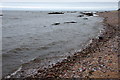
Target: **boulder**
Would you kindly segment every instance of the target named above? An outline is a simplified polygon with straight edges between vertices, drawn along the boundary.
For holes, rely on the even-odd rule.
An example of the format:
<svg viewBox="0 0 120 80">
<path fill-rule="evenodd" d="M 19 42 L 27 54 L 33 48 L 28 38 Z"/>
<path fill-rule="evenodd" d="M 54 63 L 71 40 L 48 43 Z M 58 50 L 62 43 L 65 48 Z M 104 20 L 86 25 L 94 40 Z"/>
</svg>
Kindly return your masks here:
<svg viewBox="0 0 120 80">
<path fill-rule="evenodd" d="M 93 13 L 82 13 L 88 16 L 93 16 Z"/>
</svg>

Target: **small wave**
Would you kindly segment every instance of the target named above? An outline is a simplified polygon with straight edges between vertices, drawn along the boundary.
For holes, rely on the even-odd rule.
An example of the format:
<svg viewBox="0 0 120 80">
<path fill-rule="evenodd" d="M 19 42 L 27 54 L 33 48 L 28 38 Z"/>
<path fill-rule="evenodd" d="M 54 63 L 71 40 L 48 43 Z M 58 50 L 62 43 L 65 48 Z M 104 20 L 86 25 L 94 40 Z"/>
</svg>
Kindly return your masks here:
<svg viewBox="0 0 120 80">
<path fill-rule="evenodd" d="M 7 53 L 11 52 L 9 53 L 17 53 L 21 51 L 28 50 L 30 50 L 30 48 L 16 48 L 14 49 L 13 49 L 7 52 Z"/>
<path fill-rule="evenodd" d="M 37 48 L 37 50 L 47 50 L 49 47 L 44 46 L 42 47 Z"/>
<path fill-rule="evenodd" d="M 17 74 L 17 72 L 21 71 L 22 67 L 22 65 L 19 69 L 18 67 L 18 70 L 17 70 L 10 75 L 6 76 L 6 78 L 11 78 L 11 76 L 13 76 Z"/>
</svg>

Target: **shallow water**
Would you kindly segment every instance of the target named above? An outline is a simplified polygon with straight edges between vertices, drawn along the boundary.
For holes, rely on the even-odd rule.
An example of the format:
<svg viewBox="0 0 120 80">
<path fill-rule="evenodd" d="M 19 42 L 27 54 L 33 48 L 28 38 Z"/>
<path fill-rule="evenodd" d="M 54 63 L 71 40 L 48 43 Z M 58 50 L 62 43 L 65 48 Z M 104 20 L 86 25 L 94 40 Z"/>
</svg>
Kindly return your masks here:
<svg viewBox="0 0 120 80">
<path fill-rule="evenodd" d="M 3 11 L 3 19 L 2 36 L 3 46 L 2 44 L 3 50 L 3 76 L 10 74 L 17 70 L 21 65 L 26 68 L 35 68 L 39 67 L 41 68 L 46 65 L 48 65 L 48 62 L 47 64 L 46 60 L 50 62 L 50 64 L 55 63 L 65 58 L 69 55 L 72 55 L 76 49 L 77 50 L 82 49 L 87 44 L 89 40 L 97 36 L 99 32 L 103 27 L 102 23 L 101 23 L 103 19 L 99 17 L 90 17 L 86 16 L 82 17 L 76 17 L 81 14 L 79 13 L 81 12 L 69 13 L 71 12 L 66 12 L 63 14 L 48 14 L 48 12 L 32 11 Z M 78 22 L 76 23 L 64 23 L 67 22 L 72 22 L 70 21 Z M 58 25 L 52 25 L 57 22 L 61 23 Z M 87 19 L 89 20 L 82 19 L 85 17 L 89 18 Z M 37 61 L 33 60 L 32 62 L 32 59 L 34 59 L 37 58 Z M 28 64 L 23 64 L 26 63 Z"/>
</svg>

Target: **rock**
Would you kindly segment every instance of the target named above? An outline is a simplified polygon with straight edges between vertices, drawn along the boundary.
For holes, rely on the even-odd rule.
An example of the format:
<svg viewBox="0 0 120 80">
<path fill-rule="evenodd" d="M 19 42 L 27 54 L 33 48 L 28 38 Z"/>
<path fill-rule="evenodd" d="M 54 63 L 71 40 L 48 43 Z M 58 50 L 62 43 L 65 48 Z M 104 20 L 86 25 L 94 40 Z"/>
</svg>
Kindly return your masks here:
<svg viewBox="0 0 120 80">
<path fill-rule="evenodd" d="M 84 20 L 88 20 L 88 18 L 83 18 Z"/>
<path fill-rule="evenodd" d="M 53 24 L 51 25 L 59 25 L 61 23 L 57 22 Z"/>
<path fill-rule="evenodd" d="M 0 14 L 0 16 L 3 16 L 3 14 Z"/>
<path fill-rule="evenodd" d="M 84 17 L 84 15 L 79 15 L 76 17 Z"/>
<path fill-rule="evenodd" d="M 101 36 L 98 37 L 99 40 L 103 40 L 103 37 Z"/>
<path fill-rule="evenodd" d="M 117 10 L 120 11 L 120 8 Z"/>
<path fill-rule="evenodd" d="M 44 26 L 42 27 L 46 27 L 48 26 Z"/>
<path fill-rule="evenodd" d="M 71 13 L 76 13 L 78 11 L 71 11 Z"/>
<path fill-rule="evenodd" d="M 95 71 L 92 70 L 88 72 L 90 73 L 88 74 L 93 75 L 91 74 Z"/>
<path fill-rule="evenodd" d="M 88 16 L 93 16 L 93 13 L 82 13 Z"/>
<path fill-rule="evenodd" d="M 101 56 L 97 57 L 101 59 L 102 57 Z"/>
<path fill-rule="evenodd" d="M 66 23 L 78 23 L 75 21 L 71 21 L 69 22 L 63 22 Z"/>
<path fill-rule="evenodd" d="M 108 11 L 104 11 L 107 13 L 108 13 Z"/>
<path fill-rule="evenodd" d="M 47 13 L 50 14 L 65 14 L 62 12 L 50 12 L 52 13 Z"/>
</svg>

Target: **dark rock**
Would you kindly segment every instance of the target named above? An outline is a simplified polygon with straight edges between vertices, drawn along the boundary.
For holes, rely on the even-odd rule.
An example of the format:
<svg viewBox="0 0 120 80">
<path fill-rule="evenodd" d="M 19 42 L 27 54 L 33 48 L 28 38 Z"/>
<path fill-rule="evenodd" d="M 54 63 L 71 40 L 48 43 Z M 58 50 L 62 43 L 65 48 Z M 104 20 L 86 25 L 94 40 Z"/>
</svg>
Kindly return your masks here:
<svg viewBox="0 0 120 80">
<path fill-rule="evenodd" d="M 105 11 L 107 13 L 111 11 Z"/>
<path fill-rule="evenodd" d="M 103 40 L 103 37 L 99 36 L 98 40 L 99 38 L 99 40 Z"/>
<path fill-rule="evenodd" d="M 46 27 L 48 26 L 43 26 Z"/>
<path fill-rule="evenodd" d="M 70 59 L 70 56 L 66 57 L 69 59 Z"/>
<path fill-rule="evenodd" d="M 84 20 L 88 20 L 88 18 L 83 18 Z"/>
<path fill-rule="evenodd" d="M 59 25 L 61 23 L 57 22 L 53 24 L 51 25 Z"/>
<path fill-rule="evenodd" d="M 120 11 L 120 8 L 117 10 Z"/>
<path fill-rule="evenodd" d="M 100 55 L 99 58 L 102 58 Z"/>
<path fill-rule="evenodd" d="M 88 72 L 90 73 L 88 74 L 93 75 L 91 74 L 95 71 L 92 70 Z"/>
<path fill-rule="evenodd" d="M 120 57 L 120 54 L 116 55 L 119 57 Z"/>
<path fill-rule="evenodd" d="M 71 13 L 76 13 L 78 11 L 71 11 Z"/>
<path fill-rule="evenodd" d="M 63 22 L 66 23 L 78 23 L 74 21 L 70 21 L 72 22 Z"/>
<path fill-rule="evenodd" d="M 72 60 L 75 61 L 75 59 Z"/>
<path fill-rule="evenodd" d="M 76 17 L 84 17 L 84 15 L 79 15 Z"/>
<path fill-rule="evenodd" d="M 25 71 L 22 70 L 21 72 L 23 73 Z"/>
<path fill-rule="evenodd" d="M 111 38 L 109 35 L 108 38 Z"/>
<path fill-rule="evenodd" d="M 93 13 L 82 13 L 88 16 L 93 16 Z"/>
<path fill-rule="evenodd" d="M 0 14 L 0 16 L 3 16 L 3 14 Z"/>
<path fill-rule="evenodd" d="M 50 14 L 65 14 L 62 12 L 50 12 L 52 13 L 47 13 Z"/>
<path fill-rule="evenodd" d="M 40 73 L 44 70 L 38 70 L 38 73 Z"/>
<path fill-rule="evenodd" d="M 76 13 L 78 11 L 67 11 L 67 13 Z"/>
</svg>

